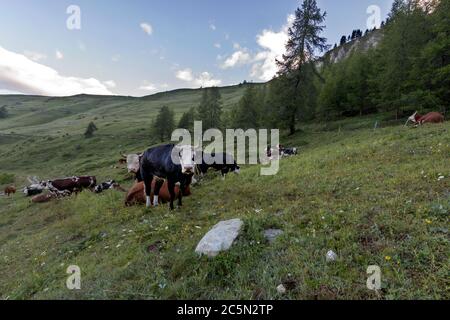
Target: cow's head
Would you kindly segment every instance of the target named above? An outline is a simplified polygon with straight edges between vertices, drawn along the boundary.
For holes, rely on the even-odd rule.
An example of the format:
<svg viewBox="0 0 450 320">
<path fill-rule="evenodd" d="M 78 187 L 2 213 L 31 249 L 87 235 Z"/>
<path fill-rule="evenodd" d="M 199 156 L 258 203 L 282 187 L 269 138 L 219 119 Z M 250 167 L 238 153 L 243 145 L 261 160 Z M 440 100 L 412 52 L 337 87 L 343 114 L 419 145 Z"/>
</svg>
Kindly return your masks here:
<svg viewBox="0 0 450 320">
<path fill-rule="evenodd" d="M 128 172 L 131 173 L 136 173 L 139 171 L 140 167 L 140 160 L 142 156 L 143 155 L 135 154 L 129 154 L 131 155 L 127 155 L 127 160 L 126 158 Z"/>
<path fill-rule="evenodd" d="M 405 125 L 406 126 L 407 126 L 409 122 L 415 123 L 415 125 L 418 121 L 419 116 L 417 111 L 410 117 L 409 117 Z"/>
<path fill-rule="evenodd" d="M 174 148 L 174 153 L 176 154 L 172 154 L 172 159 L 176 163 L 180 165 L 181 165 L 182 173 L 187 175 L 191 175 L 194 174 L 195 164 L 195 148 L 191 146 L 183 145 L 185 146 L 178 146 Z"/>
</svg>

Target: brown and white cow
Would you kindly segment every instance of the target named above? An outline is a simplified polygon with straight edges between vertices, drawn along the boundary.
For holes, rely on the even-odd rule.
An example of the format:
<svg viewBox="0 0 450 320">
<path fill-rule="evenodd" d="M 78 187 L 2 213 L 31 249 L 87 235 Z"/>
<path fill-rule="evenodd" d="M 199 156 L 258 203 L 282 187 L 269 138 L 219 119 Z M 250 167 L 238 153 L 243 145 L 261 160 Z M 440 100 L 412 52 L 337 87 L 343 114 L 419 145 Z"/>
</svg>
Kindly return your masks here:
<svg viewBox="0 0 450 320">
<path fill-rule="evenodd" d="M 11 194 L 15 194 L 16 192 L 16 188 L 13 186 L 7 186 L 4 191 L 5 195 L 9 197 Z"/>
<path fill-rule="evenodd" d="M 146 204 L 146 200 L 145 187 L 144 182 L 138 182 L 130 189 L 126 197 L 125 202 L 125 206 L 131 206 L 137 204 Z M 156 188 L 157 184 L 161 185 L 158 201 L 160 205 L 161 204 L 168 203 L 170 200 L 170 193 L 168 187 L 168 182 L 165 180 L 155 178 L 152 183 L 152 190 Z M 190 196 L 191 192 L 188 186 L 182 196 Z M 180 190 L 179 185 L 175 185 L 175 192 L 178 197 Z M 151 193 L 151 201 L 153 204 L 154 196 L 153 190 Z"/>
<path fill-rule="evenodd" d="M 92 176 L 82 176 L 80 177 L 73 177 L 69 178 L 57 179 L 49 181 L 42 182 L 41 184 L 44 188 L 49 190 L 51 193 L 62 196 L 69 195 L 75 192 L 81 192 L 85 187 L 93 191 L 96 185 L 96 177 Z"/>
<path fill-rule="evenodd" d="M 432 112 L 425 115 L 421 115 L 417 112 L 416 112 L 410 117 L 409 117 L 405 125 L 406 127 L 410 121 L 417 125 L 422 125 L 426 123 L 435 123 L 433 124 L 439 123 L 443 123 L 445 119 L 444 120 L 444 116 L 441 113 L 437 112 Z"/>
</svg>

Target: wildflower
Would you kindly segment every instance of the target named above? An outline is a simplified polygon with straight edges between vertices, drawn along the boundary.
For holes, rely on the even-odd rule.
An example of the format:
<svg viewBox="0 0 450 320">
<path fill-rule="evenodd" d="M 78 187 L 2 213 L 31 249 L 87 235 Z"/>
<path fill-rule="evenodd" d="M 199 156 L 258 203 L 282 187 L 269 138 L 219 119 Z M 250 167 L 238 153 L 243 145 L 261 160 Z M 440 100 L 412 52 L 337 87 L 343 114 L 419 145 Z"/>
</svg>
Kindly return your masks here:
<svg viewBox="0 0 450 320">
<path fill-rule="evenodd" d="M 385 260 L 388 261 L 388 262 L 392 260 L 391 256 L 385 256 Z"/>
</svg>

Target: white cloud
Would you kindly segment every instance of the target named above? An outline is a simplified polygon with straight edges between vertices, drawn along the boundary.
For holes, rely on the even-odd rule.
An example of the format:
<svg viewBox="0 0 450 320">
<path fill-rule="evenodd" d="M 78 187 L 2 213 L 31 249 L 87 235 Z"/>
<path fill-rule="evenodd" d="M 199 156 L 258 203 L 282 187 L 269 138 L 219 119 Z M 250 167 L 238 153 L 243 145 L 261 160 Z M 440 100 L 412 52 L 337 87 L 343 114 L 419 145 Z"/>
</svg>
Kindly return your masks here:
<svg viewBox="0 0 450 320">
<path fill-rule="evenodd" d="M 55 55 L 56 59 L 61 60 L 65 57 L 64 56 L 62 52 L 58 50 L 56 50 Z"/>
<path fill-rule="evenodd" d="M 148 23 L 146 22 L 144 22 L 140 24 L 141 29 L 148 35 L 152 35 L 153 31 L 153 27 Z"/>
<path fill-rule="evenodd" d="M 222 83 L 222 81 L 218 79 L 213 79 L 213 77 L 210 73 L 206 72 L 202 72 L 195 80 L 194 83 L 199 86 L 205 87 L 209 87 L 218 86 Z"/>
<path fill-rule="evenodd" d="M 0 89 L 21 92 L 25 94 L 32 94 L 54 96 L 66 96 L 79 94 L 83 93 L 88 94 L 109 95 L 113 94 L 104 83 L 94 78 L 82 78 L 65 76 L 61 75 L 55 70 L 42 64 L 33 61 L 24 55 L 12 52 L 0 47 Z"/>
<path fill-rule="evenodd" d="M 142 86 L 139 87 L 139 90 L 151 92 L 156 91 L 157 89 L 156 85 L 153 84 L 147 81 L 144 81 Z"/>
<path fill-rule="evenodd" d="M 219 85 L 223 82 L 221 80 L 213 78 L 213 75 L 208 72 L 203 72 L 195 77 L 191 69 L 187 68 L 189 69 L 180 70 L 176 72 L 176 77 L 181 80 L 187 82 L 191 83 L 194 86 L 210 87 Z"/>
<path fill-rule="evenodd" d="M 115 88 L 117 86 L 115 82 L 116 81 L 110 80 L 103 82 L 105 86 L 107 86 L 109 88 Z"/>
<path fill-rule="evenodd" d="M 215 43 L 214 46 L 215 48 L 220 49 L 221 48 L 221 44 L 219 43 Z"/>
<path fill-rule="evenodd" d="M 217 28 L 216 27 L 212 22 L 209 27 L 210 27 L 211 30 L 215 31 Z"/>
<path fill-rule="evenodd" d="M 23 54 L 28 58 L 34 61 L 38 61 L 46 59 L 48 57 L 45 54 L 33 51 L 31 51 L 25 50 Z"/>
<path fill-rule="evenodd" d="M 288 15 L 286 24 L 282 27 L 280 31 L 276 32 L 272 30 L 263 30 L 261 34 L 257 35 L 257 43 L 263 49 L 254 56 L 255 63 L 252 67 L 251 77 L 252 76 L 264 81 L 270 80 L 277 74 L 278 68 L 275 61 L 282 59 L 282 55 L 286 52 L 286 46 L 288 39 L 288 30 L 290 26 L 292 26 L 294 19 L 294 15 Z"/>
<path fill-rule="evenodd" d="M 183 81 L 189 82 L 194 80 L 193 73 L 192 75 L 192 70 L 188 68 L 189 69 L 180 70 L 176 72 L 176 78 L 177 78 Z"/>
<path fill-rule="evenodd" d="M 226 69 L 231 68 L 237 66 L 246 64 L 252 61 L 251 55 L 248 53 L 246 49 L 245 49 L 234 52 L 234 53 L 229 57 L 225 60 L 221 66 L 222 69 Z"/>
</svg>

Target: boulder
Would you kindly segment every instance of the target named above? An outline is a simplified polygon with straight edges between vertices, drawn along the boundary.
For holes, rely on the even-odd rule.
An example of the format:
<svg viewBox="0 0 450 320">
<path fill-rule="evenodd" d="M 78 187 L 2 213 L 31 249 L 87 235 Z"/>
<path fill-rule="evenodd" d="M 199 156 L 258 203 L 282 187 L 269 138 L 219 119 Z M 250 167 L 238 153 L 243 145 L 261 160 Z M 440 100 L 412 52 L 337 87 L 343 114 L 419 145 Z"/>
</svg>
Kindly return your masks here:
<svg viewBox="0 0 450 320">
<path fill-rule="evenodd" d="M 221 251 L 225 251 L 229 249 L 232 245 L 235 240 L 238 236 L 243 225 L 243 221 L 239 219 L 231 219 L 233 220 L 224 221 L 220 222 L 213 227 L 202 239 L 197 246 L 195 252 L 201 255 L 206 255 L 209 257 L 214 257 L 218 255 Z"/>
</svg>

